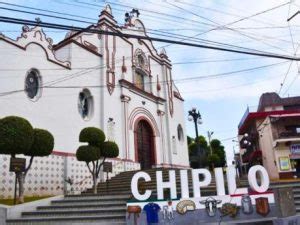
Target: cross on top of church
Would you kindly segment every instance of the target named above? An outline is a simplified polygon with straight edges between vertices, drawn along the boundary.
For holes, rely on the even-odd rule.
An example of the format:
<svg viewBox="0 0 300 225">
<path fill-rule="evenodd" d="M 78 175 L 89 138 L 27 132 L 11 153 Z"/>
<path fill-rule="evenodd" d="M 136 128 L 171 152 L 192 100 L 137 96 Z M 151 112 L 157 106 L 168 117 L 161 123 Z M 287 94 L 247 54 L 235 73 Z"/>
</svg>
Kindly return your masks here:
<svg viewBox="0 0 300 225">
<path fill-rule="evenodd" d="M 125 21 L 127 25 L 132 26 L 131 19 L 132 21 L 132 18 L 136 16 L 138 18 L 140 14 L 139 10 L 137 9 L 133 9 L 129 12 L 126 12 L 125 15 Z"/>
</svg>

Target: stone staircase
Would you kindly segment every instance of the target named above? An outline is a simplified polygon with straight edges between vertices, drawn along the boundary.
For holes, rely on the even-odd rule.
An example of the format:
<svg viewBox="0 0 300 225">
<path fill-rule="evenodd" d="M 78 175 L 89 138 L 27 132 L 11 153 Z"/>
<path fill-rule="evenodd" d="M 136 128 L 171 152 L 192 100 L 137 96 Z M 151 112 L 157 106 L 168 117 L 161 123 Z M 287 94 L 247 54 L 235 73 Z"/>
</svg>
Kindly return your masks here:
<svg viewBox="0 0 300 225">
<path fill-rule="evenodd" d="M 20 224 L 24 225 L 35 224 L 60 225 L 62 224 L 66 225 L 85 224 L 114 225 L 125 225 L 126 223 L 125 219 L 126 213 L 126 202 L 130 196 L 126 195 L 106 195 L 102 196 L 98 195 L 70 195 L 61 200 L 55 200 L 51 202 L 51 205 L 47 206 L 39 206 L 35 211 L 23 212 L 21 218 L 15 219 L 8 219 L 7 222 L 8 225 Z"/>
<path fill-rule="evenodd" d="M 131 177 L 138 171 L 128 171 L 120 174 L 114 177 L 107 183 L 99 183 L 97 189 L 98 193 L 101 195 L 106 194 L 115 194 L 119 193 L 131 195 Z M 144 170 L 151 176 L 151 181 L 147 183 L 147 189 L 152 190 L 152 197 L 155 198 L 157 193 L 156 190 L 156 171 L 160 170 L 162 169 L 152 169 L 148 170 Z M 215 181 L 213 177 L 211 185 L 210 186 L 201 190 L 201 194 L 205 196 L 216 195 Z M 176 179 L 177 195 L 179 199 L 181 195 L 180 180 L 179 169 L 171 169 L 176 171 Z M 191 175 L 190 171 L 188 171 L 189 182 L 189 186 L 190 194 L 192 194 L 193 190 Z M 168 168 L 163 170 L 163 180 L 168 181 L 169 177 Z M 248 187 L 248 181 L 244 179 L 239 182 L 239 187 Z M 90 194 L 93 193 L 92 188 L 84 192 Z"/>
<path fill-rule="evenodd" d="M 296 209 L 296 211 L 299 215 L 300 211 L 300 181 L 293 181 L 289 182 L 275 182 L 271 183 L 271 188 L 278 188 L 291 187 L 293 188 L 294 200 L 295 205 Z"/>
<path fill-rule="evenodd" d="M 130 187 L 132 176 L 138 171 L 126 171 L 114 177 L 107 183 L 99 183 L 97 188 L 98 190 L 98 194 L 93 194 L 91 189 L 89 189 L 80 195 L 68 195 L 60 200 L 53 200 L 49 206 L 42 206 L 38 207 L 32 211 L 22 213 L 21 218 L 15 219 L 7 219 L 7 225 L 36 225 L 34 224 L 40 225 L 44 224 L 51 225 L 56 225 L 60 224 L 69 225 L 89 224 L 108 225 L 121 225 L 126 224 L 126 202 L 133 199 L 132 198 Z M 295 201 L 297 212 L 300 212 L 300 183 L 294 182 L 292 184 L 282 183 L 273 183 L 270 187 L 288 186 L 292 185 L 294 189 Z M 156 199 L 156 186 L 155 177 L 156 171 L 160 169 L 145 170 L 151 176 L 151 181 L 147 183 L 147 189 L 152 189 L 152 194 L 151 198 Z M 201 190 L 202 196 L 216 195 L 215 182 L 213 179 L 212 184 L 208 187 Z M 180 181 L 179 170 L 176 170 L 177 197 L 180 198 Z M 248 182 L 243 178 L 238 185 L 240 187 L 248 187 Z M 163 172 L 163 179 L 167 181 L 168 179 L 168 171 L 166 168 Z M 192 192 L 192 180 L 190 178 L 189 183 L 190 195 Z"/>
</svg>

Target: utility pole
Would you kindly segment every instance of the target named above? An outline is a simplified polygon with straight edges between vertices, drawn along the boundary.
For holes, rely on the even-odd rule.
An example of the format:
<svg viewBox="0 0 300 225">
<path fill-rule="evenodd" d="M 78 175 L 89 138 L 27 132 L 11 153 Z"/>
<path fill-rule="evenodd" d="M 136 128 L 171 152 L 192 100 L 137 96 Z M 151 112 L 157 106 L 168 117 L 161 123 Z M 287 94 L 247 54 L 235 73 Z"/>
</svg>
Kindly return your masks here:
<svg viewBox="0 0 300 225">
<path fill-rule="evenodd" d="M 207 131 L 208 141 L 209 142 L 210 154 L 212 157 L 212 151 L 211 140 L 211 136 L 212 136 L 214 132 L 210 131 Z M 213 161 L 211 165 L 212 166 L 212 170 L 214 170 L 215 165 Z"/>
<path fill-rule="evenodd" d="M 212 131 L 207 131 L 207 134 L 209 143 L 210 151 L 210 155 L 212 155 L 212 151 L 211 142 L 211 136 L 212 136 L 214 132 Z"/>
</svg>

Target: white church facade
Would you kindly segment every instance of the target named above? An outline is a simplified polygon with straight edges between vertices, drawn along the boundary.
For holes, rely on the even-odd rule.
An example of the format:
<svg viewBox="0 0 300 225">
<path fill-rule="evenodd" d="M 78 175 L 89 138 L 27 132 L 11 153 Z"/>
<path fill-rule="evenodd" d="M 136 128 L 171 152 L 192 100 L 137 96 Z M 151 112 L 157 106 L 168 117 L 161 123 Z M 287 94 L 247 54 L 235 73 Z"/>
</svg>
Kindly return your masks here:
<svg viewBox="0 0 300 225">
<path fill-rule="evenodd" d="M 80 144 L 78 140 L 79 132 L 85 127 L 91 126 L 98 127 L 104 131 L 108 139 L 114 141 L 118 144 L 120 151 L 119 157 L 111 161 L 122 162 L 119 172 L 123 170 L 144 169 L 159 167 L 167 167 L 188 168 L 189 164 L 185 128 L 185 117 L 183 107 L 184 102 L 172 79 L 172 64 L 164 49 L 157 51 L 151 41 L 124 37 L 78 31 L 70 31 L 62 41 L 54 45 L 51 38 L 47 36 L 39 26 L 31 28 L 24 25 L 21 36 L 14 40 L 0 33 L 0 81 L 1 103 L 0 118 L 11 115 L 21 116 L 29 120 L 33 126 L 49 130 L 55 138 L 55 148 L 54 155 L 65 156 L 74 156 L 76 150 Z M 89 27 L 91 29 L 138 35 L 146 35 L 146 31 L 142 22 L 137 18 L 133 18 L 123 26 L 119 26 L 114 19 L 109 5 L 100 14 L 98 23 Z"/>
</svg>

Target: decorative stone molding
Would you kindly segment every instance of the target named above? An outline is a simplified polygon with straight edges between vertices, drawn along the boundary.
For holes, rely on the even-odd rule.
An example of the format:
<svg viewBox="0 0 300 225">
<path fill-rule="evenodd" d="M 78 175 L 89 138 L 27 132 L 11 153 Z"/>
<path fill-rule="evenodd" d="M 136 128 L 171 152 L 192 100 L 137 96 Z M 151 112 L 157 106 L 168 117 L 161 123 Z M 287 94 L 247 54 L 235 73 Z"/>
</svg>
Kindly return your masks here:
<svg viewBox="0 0 300 225">
<path fill-rule="evenodd" d="M 121 69 L 121 70 L 123 74 L 127 72 L 127 68 L 125 64 L 125 56 L 123 56 L 123 63 Z"/>
<path fill-rule="evenodd" d="M 141 69 L 141 70 L 149 72 L 149 63 L 147 58 L 144 52 L 140 49 L 136 49 L 134 56 L 134 66 L 137 68 Z"/>
<path fill-rule="evenodd" d="M 160 116 L 164 116 L 165 114 L 165 112 L 158 109 L 157 111 L 157 115 Z"/>
<path fill-rule="evenodd" d="M 112 10 L 109 4 L 107 4 L 101 12 L 99 16 L 99 18 L 98 23 L 99 23 L 103 20 L 105 19 L 109 21 L 109 22 L 113 24 L 117 24 L 117 22 L 114 18 L 112 14 Z"/>
<path fill-rule="evenodd" d="M 121 95 L 120 97 L 122 102 L 128 102 L 132 99 L 130 97 L 125 95 Z"/>
<path fill-rule="evenodd" d="M 116 46 L 116 38 L 115 36 L 111 37 L 113 42 L 112 48 L 112 52 L 110 54 L 109 43 L 108 45 L 109 40 L 109 36 L 107 35 L 105 35 L 105 42 L 106 60 L 106 83 L 109 94 L 112 95 L 113 92 L 115 88 L 115 80 L 116 76 L 115 75 L 115 64 Z M 108 31 L 108 29 L 106 26 L 106 31 Z"/>
<path fill-rule="evenodd" d="M 153 129 L 154 134 L 157 138 L 158 137 L 160 136 L 160 132 L 156 121 L 154 117 L 151 113 L 151 112 L 146 109 L 141 107 L 137 107 L 131 112 L 128 119 L 129 123 L 129 130 L 133 130 L 134 128 L 135 121 L 140 117 L 144 117 L 149 122 Z"/>
<path fill-rule="evenodd" d="M 47 37 L 42 28 L 38 26 L 32 28 L 28 27 L 30 26 L 24 25 L 22 29 L 22 32 L 20 37 L 19 37 L 15 40 L 9 38 L 2 34 L 0 34 L 0 40 L 2 40 L 15 46 L 24 50 L 26 50 L 29 45 L 31 44 L 35 44 L 41 47 L 45 52 L 47 59 L 52 62 L 60 65 L 64 67 L 69 68 L 71 67 L 71 63 L 68 61 L 63 62 L 63 61 L 58 60 L 55 55 L 53 48 L 53 41 L 52 39 Z"/>
<path fill-rule="evenodd" d="M 158 97 L 137 87 L 132 83 L 124 79 L 120 79 L 119 82 L 120 86 L 125 88 L 129 90 L 129 91 L 139 95 L 152 101 L 159 104 L 163 104 L 166 100 L 160 97 Z"/>
</svg>

